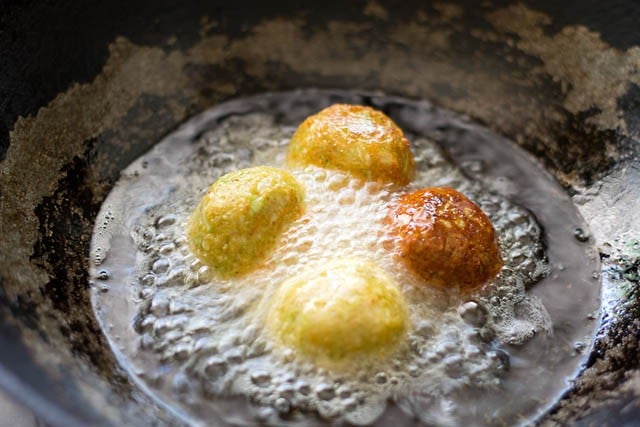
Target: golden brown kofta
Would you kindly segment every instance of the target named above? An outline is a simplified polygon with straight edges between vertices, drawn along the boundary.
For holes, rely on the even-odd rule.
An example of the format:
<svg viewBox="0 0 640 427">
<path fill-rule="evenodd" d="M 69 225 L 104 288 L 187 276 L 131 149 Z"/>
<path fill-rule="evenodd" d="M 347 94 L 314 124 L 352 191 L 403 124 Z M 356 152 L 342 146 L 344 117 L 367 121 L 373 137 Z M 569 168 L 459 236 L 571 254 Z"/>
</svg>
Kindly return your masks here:
<svg viewBox="0 0 640 427">
<path fill-rule="evenodd" d="M 440 288 L 458 288 L 466 292 L 480 287 L 496 275 L 503 265 L 495 231 L 489 219 L 479 207 L 461 193 L 451 188 L 435 187 L 421 190 L 402 196 L 391 208 L 384 222 L 391 227 L 391 233 L 397 237 L 397 246 L 400 259 L 414 272 L 424 279 L 427 284 Z"/>
<path fill-rule="evenodd" d="M 404 185 L 410 182 L 415 172 L 415 164 L 408 141 L 399 127 L 385 114 L 370 107 L 355 105 L 335 104 L 307 118 L 299 127 L 291 139 L 287 154 L 287 163 L 291 166 L 300 166 L 313 165 L 324 168 L 343 171 L 365 180 Z"/>
</svg>

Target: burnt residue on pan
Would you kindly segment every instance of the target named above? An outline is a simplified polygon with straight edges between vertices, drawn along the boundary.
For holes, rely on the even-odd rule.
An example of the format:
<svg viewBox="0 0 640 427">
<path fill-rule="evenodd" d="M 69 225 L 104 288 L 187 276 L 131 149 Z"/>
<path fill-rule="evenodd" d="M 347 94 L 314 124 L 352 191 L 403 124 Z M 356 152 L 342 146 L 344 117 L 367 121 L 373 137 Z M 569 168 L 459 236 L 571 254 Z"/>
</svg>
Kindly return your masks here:
<svg viewBox="0 0 640 427">
<path fill-rule="evenodd" d="M 562 425 L 568 420 L 595 421 L 640 397 L 638 271 L 640 225 L 634 215 L 640 208 L 640 123 L 637 119 L 640 47 L 620 42 L 618 32 L 608 38 L 607 12 L 571 19 L 571 4 L 560 10 L 547 2 L 478 4 L 474 2 L 437 2 L 420 6 L 361 0 L 347 7 L 330 4 L 320 12 L 301 2 L 296 9 L 279 9 L 277 2 L 266 10 L 187 6 L 176 16 L 170 7 L 144 8 L 132 12 L 149 15 L 150 28 L 129 31 L 131 9 L 77 12 L 96 20 L 98 12 L 111 15 L 123 28 L 112 35 L 105 55 L 102 44 L 91 51 L 96 63 L 106 58 L 98 74 L 84 70 L 74 72 L 87 80 L 67 87 L 77 76 L 51 76 L 66 83 L 48 84 L 48 94 L 63 90 L 39 109 L 27 101 L 9 117 L 10 139 L 1 134 L 0 191 L 1 211 L 0 274 L 3 321 L 22 337 L 23 349 L 46 384 L 65 384 L 41 392 L 52 402 L 68 401 L 65 408 L 81 416 L 107 419 L 116 424 L 155 419 L 170 422 L 172 415 L 150 404 L 119 370 L 90 312 L 86 255 L 97 209 L 123 168 L 190 115 L 229 98 L 263 91 L 315 87 L 373 90 L 427 100 L 468 115 L 512 139 L 539 158 L 570 194 L 590 226 L 604 265 L 600 274 L 607 291 L 602 326 L 587 365 L 570 392 L 541 423 Z"/>
</svg>

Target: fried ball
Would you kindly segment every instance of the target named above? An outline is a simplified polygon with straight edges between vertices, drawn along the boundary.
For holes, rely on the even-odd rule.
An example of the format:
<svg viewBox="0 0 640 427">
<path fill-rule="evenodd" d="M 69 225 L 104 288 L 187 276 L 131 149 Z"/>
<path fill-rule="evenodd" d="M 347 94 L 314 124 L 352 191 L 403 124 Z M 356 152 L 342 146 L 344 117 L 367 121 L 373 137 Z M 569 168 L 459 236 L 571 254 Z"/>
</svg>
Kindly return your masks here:
<svg viewBox="0 0 640 427">
<path fill-rule="evenodd" d="M 408 308 L 402 292 L 394 281 L 385 271 L 368 261 L 356 259 L 342 259 L 328 262 L 318 268 L 309 269 L 283 283 L 272 299 L 267 319 L 268 329 L 278 342 L 319 363 L 339 363 L 351 360 L 357 356 L 383 357 L 392 352 L 403 338 L 408 326 Z"/>
<path fill-rule="evenodd" d="M 300 125 L 291 139 L 287 154 L 287 163 L 292 166 L 300 166 L 313 165 L 329 169 L 347 172 L 361 179 L 386 183 L 394 183 L 402 185 L 409 183 L 414 174 L 415 164 L 408 142 L 400 128 L 386 114 L 368 107 L 355 105 L 335 104 L 308 118 Z"/>
<path fill-rule="evenodd" d="M 499 250 L 496 233 L 489 219 L 479 207 L 461 193 L 451 188 L 428 188 L 405 195 L 393 206 L 385 220 L 386 224 L 390 225 L 392 234 L 398 238 L 398 248 L 400 259 L 429 285 L 440 288 L 458 288 L 463 291 L 471 291 L 485 284 L 498 273 L 503 265 Z"/>
<path fill-rule="evenodd" d="M 236 276 L 247 272 L 256 267 L 272 251 L 280 236 L 303 211 L 303 189 L 293 176 L 287 172 L 276 168 L 260 166 L 241 170 L 224 175 L 212 184 L 190 217 L 188 222 L 186 231 L 191 249 L 200 260 L 224 277 Z"/>
</svg>

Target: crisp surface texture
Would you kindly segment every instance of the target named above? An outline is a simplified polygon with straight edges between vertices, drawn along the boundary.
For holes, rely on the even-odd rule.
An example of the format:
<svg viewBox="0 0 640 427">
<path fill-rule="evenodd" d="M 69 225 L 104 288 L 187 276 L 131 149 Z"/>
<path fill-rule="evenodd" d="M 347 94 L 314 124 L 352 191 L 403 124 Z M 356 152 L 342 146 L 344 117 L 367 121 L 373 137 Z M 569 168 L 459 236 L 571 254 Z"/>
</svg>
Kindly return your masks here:
<svg viewBox="0 0 640 427">
<path fill-rule="evenodd" d="M 421 190 L 402 196 L 391 210 L 385 221 L 391 225 L 392 231 L 398 238 L 397 244 L 400 258 L 430 285 L 441 288 L 459 287 L 463 290 L 472 290 L 484 284 L 498 273 L 503 264 L 500 255 L 496 233 L 490 220 L 479 207 L 461 193 L 451 188 L 440 187 Z"/>
</svg>

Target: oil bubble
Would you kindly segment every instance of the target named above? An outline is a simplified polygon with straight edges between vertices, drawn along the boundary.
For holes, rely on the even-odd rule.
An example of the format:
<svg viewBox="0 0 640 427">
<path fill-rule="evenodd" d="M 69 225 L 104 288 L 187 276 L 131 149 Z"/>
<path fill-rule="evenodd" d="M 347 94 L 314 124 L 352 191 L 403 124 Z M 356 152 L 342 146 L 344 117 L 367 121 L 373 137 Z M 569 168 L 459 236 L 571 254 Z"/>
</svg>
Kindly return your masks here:
<svg viewBox="0 0 640 427">
<path fill-rule="evenodd" d="M 108 280 L 110 276 L 109 272 L 106 270 L 100 270 L 97 275 L 96 278 L 100 280 Z"/>
<path fill-rule="evenodd" d="M 383 384 L 387 383 L 388 379 L 386 373 L 382 372 L 378 373 L 377 373 L 375 377 L 375 382 L 378 384 Z"/>
<path fill-rule="evenodd" d="M 589 235 L 580 227 L 575 227 L 573 231 L 573 235 L 575 239 L 581 242 L 587 242 L 589 239 Z"/>
<path fill-rule="evenodd" d="M 271 377 L 269 373 L 265 371 L 258 371 L 251 374 L 251 380 L 255 385 L 260 386 L 265 386 L 269 384 L 270 383 Z"/>
<path fill-rule="evenodd" d="M 288 400 L 284 398 L 277 398 L 274 404 L 274 407 L 279 413 L 284 414 L 288 413 L 290 410 L 291 406 L 289 400 Z"/>
<path fill-rule="evenodd" d="M 227 363 L 222 357 L 218 356 L 212 356 L 207 359 L 205 364 L 204 371 L 209 378 L 213 378 L 218 377 L 222 375 L 226 372 L 227 368 Z"/>
<path fill-rule="evenodd" d="M 334 398 L 335 396 L 335 390 L 333 386 L 328 384 L 320 384 L 316 389 L 316 394 L 320 400 L 330 400 Z"/>
<path fill-rule="evenodd" d="M 169 226 L 175 223 L 176 219 L 176 216 L 172 214 L 168 214 L 159 218 L 156 222 L 156 228 L 161 229 Z"/>
<path fill-rule="evenodd" d="M 487 322 L 489 314 L 485 307 L 479 303 L 475 301 L 468 301 L 461 304 L 458 308 L 458 312 L 462 319 L 467 323 L 473 326 L 480 327 L 484 325 Z"/>
<path fill-rule="evenodd" d="M 165 258 L 160 258 L 153 263 L 152 270 L 154 273 L 159 274 L 165 273 L 169 268 L 170 264 L 169 260 Z"/>
</svg>

